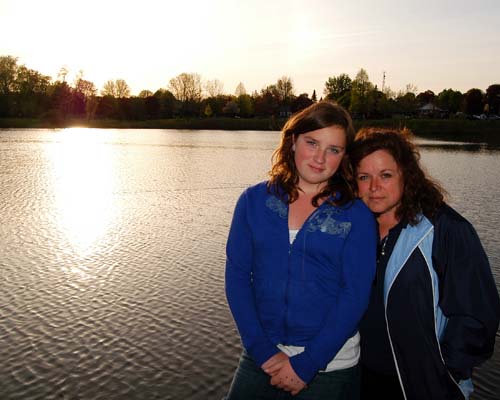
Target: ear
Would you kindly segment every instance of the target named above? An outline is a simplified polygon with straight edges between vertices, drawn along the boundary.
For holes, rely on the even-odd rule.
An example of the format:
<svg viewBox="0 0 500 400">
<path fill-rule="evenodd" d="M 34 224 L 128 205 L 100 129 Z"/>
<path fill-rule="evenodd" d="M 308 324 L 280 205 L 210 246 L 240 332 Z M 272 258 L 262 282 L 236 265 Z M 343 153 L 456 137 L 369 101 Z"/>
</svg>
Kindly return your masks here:
<svg viewBox="0 0 500 400">
<path fill-rule="evenodd" d="M 295 142 L 292 147 L 292 151 L 295 152 L 296 148 L 295 147 Z"/>
</svg>

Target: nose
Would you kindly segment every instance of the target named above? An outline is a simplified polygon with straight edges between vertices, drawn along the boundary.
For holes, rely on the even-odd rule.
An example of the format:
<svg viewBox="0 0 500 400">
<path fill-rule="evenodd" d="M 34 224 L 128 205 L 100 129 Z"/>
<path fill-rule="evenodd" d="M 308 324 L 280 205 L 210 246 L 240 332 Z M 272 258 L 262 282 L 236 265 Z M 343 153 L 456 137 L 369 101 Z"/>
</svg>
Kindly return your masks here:
<svg viewBox="0 0 500 400">
<path fill-rule="evenodd" d="M 317 148 L 314 154 L 314 161 L 321 164 L 325 162 L 325 150 L 321 149 L 322 148 Z"/>
<path fill-rule="evenodd" d="M 370 185 L 369 188 L 372 192 L 377 190 L 379 185 L 378 179 L 377 177 L 373 177 L 370 181 Z"/>
</svg>

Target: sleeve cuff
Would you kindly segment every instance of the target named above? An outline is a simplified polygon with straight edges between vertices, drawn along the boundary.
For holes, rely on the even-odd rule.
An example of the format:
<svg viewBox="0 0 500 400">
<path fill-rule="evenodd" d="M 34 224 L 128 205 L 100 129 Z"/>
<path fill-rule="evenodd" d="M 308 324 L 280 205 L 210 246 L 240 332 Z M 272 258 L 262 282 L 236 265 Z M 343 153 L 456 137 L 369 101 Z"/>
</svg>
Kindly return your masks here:
<svg viewBox="0 0 500 400">
<path fill-rule="evenodd" d="M 295 372 L 304 382 L 309 383 L 320 369 L 309 356 L 309 355 L 304 352 L 290 358 L 290 362 L 292 367 Z"/>
<path fill-rule="evenodd" d="M 262 366 L 267 360 L 280 351 L 277 346 L 273 345 L 271 342 L 267 341 L 266 343 L 260 343 L 252 346 L 246 349 L 248 353 L 259 366 Z"/>
</svg>

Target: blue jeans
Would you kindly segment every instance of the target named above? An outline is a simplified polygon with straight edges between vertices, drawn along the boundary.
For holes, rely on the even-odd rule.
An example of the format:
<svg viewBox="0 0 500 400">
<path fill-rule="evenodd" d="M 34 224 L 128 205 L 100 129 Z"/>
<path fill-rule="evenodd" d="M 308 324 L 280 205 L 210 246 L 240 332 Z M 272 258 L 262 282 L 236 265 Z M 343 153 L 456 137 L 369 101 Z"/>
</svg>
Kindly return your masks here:
<svg viewBox="0 0 500 400">
<path fill-rule="evenodd" d="M 359 400 L 360 390 L 360 375 L 359 366 L 335 371 L 318 373 L 308 385 L 307 388 L 300 392 L 295 396 L 270 384 L 270 376 L 265 373 L 244 350 L 227 396 L 225 400 L 336 400 Z"/>
</svg>

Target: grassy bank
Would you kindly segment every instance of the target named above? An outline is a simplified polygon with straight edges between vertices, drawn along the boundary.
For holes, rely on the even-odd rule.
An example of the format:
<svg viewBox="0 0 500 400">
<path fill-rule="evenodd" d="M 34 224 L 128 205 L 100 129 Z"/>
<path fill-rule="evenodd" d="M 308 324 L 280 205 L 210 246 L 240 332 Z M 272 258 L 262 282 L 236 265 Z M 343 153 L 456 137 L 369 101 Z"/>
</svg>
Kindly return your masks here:
<svg viewBox="0 0 500 400">
<path fill-rule="evenodd" d="M 285 121 L 284 119 L 266 118 L 194 118 L 192 119 L 170 119 L 135 121 L 111 120 L 68 120 L 56 123 L 50 121 L 34 119 L 0 119 L 0 128 L 55 128 L 76 127 L 135 129 L 196 129 L 233 130 L 280 130 Z M 425 138 L 452 141 L 482 142 L 494 145 L 500 145 L 500 120 L 471 120 L 451 119 L 447 120 L 433 119 L 386 119 L 382 120 L 354 120 L 356 129 L 369 126 L 399 128 L 407 127 L 417 136 Z"/>
<path fill-rule="evenodd" d="M 0 128 L 57 128 L 78 127 L 101 128 L 132 129 L 190 129 L 197 130 L 201 129 L 216 130 L 280 130 L 285 120 L 271 118 L 184 118 L 150 120 L 121 120 L 97 119 L 93 120 L 79 119 L 71 119 L 56 122 L 38 119 L 4 119 L 0 118 Z"/>
</svg>

